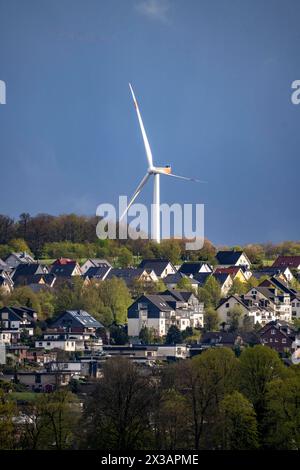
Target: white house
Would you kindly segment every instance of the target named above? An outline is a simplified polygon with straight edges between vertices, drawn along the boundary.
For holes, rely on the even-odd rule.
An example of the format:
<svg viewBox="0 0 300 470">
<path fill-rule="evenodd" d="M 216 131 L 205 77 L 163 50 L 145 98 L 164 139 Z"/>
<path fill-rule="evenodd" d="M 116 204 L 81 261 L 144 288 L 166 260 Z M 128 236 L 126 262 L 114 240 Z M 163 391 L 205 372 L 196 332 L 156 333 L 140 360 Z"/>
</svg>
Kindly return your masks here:
<svg viewBox="0 0 300 470">
<path fill-rule="evenodd" d="M 218 265 L 225 267 L 236 266 L 243 266 L 247 268 L 249 271 L 251 264 L 251 263 L 248 257 L 243 251 L 227 250 L 225 251 L 219 251 L 216 256 L 216 258 Z"/>
<path fill-rule="evenodd" d="M 241 312 L 241 316 L 239 320 L 239 325 L 242 326 L 244 321 L 244 317 L 248 317 L 253 325 L 257 323 L 263 325 L 267 323 L 272 320 L 276 320 L 276 316 L 274 312 L 253 299 L 245 298 L 245 296 L 231 295 L 221 301 L 219 305 L 216 309 L 219 317 L 220 323 L 224 323 L 228 324 L 230 321 L 232 313 L 232 309 L 238 306 Z"/>
<path fill-rule="evenodd" d="M 136 300 L 128 309 L 128 336 L 137 337 L 143 327 L 153 329 L 157 336 L 162 336 L 166 335 L 171 325 L 176 325 L 182 331 L 189 327 L 198 328 L 203 327 L 203 304 L 199 302 L 195 295 L 190 292 L 185 292 L 170 290 L 160 294 L 150 295 L 143 295 Z"/>
<path fill-rule="evenodd" d="M 81 272 L 83 275 L 91 268 L 110 268 L 113 266 L 105 259 L 91 258 L 93 259 L 87 259 L 83 264 L 81 267 Z"/>
</svg>

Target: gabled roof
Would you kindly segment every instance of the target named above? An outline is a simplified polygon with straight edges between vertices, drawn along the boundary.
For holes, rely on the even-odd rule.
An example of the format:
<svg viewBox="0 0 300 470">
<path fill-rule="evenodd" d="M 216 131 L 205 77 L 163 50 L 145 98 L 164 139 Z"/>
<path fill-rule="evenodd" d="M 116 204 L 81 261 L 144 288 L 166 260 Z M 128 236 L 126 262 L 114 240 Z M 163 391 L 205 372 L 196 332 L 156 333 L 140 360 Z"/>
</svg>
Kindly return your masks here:
<svg viewBox="0 0 300 470">
<path fill-rule="evenodd" d="M 70 321 L 72 319 L 76 322 L 87 328 L 100 328 L 104 326 L 98 321 L 90 314 L 87 312 L 83 310 L 66 310 L 66 311 L 62 313 L 59 317 L 55 319 L 52 325 L 53 326 L 57 326 L 62 325 L 63 321 L 63 317 L 70 317 Z"/>
<path fill-rule="evenodd" d="M 213 276 L 222 286 L 227 280 L 229 276 L 230 278 L 230 274 L 225 272 L 215 272 L 214 274 L 213 272 Z"/>
<path fill-rule="evenodd" d="M 208 279 L 212 274 L 213 273 L 199 273 L 194 276 L 194 279 L 196 279 L 201 287 L 205 285 L 205 284 Z"/>
<path fill-rule="evenodd" d="M 107 279 L 112 279 L 110 278 L 116 277 L 120 279 L 123 279 L 126 283 L 130 283 L 133 280 L 140 277 L 143 273 L 145 270 L 141 268 L 112 268 L 111 270 L 110 268 L 108 275 L 107 274 Z"/>
<path fill-rule="evenodd" d="M 167 290 L 165 291 L 161 294 L 159 295 L 166 296 L 171 296 L 177 300 L 183 302 L 187 302 L 189 301 L 191 297 L 195 296 L 195 294 L 193 292 L 189 291 L 184 291 L 172 289 L 173 290 Z"/>
<path fill-rule="evenodd" d="M 202 338 L 201 341 L 202 344 L 225 344 L 234 345 L 239 335 L 236 333 L 230 332 L 221 331 L 217 332 L 205 332 Z"/>
<path fill-rule="evenodd" d="M 264 267 L 260 269 L 253 271 L 253 275 L 258 278 L 264 276 L 274 276 L 283 273 L 286 268 L 287 267 L 283 267 L 267 266 L 269 267 Z"/>
<path fill-rule="evenodd" d="M 300 256 L 279 256 L 275 261 L 272 266 L 275 267 L 279 267 L 283 268 L 285 267 L 294 268 L 298 268 L 298 267 L 300 264 Z"/>
<path fill-rule="evenodd" d="M 222 299 L 221 300 L 219 303 L 217 308 L 218 308 L 223 305 L 223 304 L 228 302 L 231 298 L 233 298 L 242 306 L 248 309 L 248 306 L 240 296 L 236 294 L 232 294 L 232 295 L 226 297 Z"/>
<path fill-rule="evenodd" d="M 51 274 L 55 274 L 57 276 L 67 277 L 71 277 L 73 272 L 77 265 L 77 262 L 75 261 L 70 261 L 67 263 L 61 263 L 63 264 L 57 263 L 53 264 L 51 269 L 50 272 Z"/>
<path fill-rule="evenodd" d="M 169 274 L 165 277 L 164 278 L 164 283 L 167 284 L 177 284 L 180 280 L 184 278 L 190 280 L 192 284 L 199 284 L 199 282 L 194 278 L 192 278 L 188 276 L 183 273 L 178 271 L 178 272 L 173 274 Z"/>
<path fill-rule="evenodd" d="M 153 270 L 156 274 L 158 276 L 160 276 L 169 264 L 175 269 L 172 264 L 168 259 L 146 259 L 142 260 L 139 266 L 140 268 L 145 269 L 149 269 Z"/>
<path fill-rule="evenodd" d="M 240 271 L 244 272 L 243 271 L 241 267 L 242 266 L 232 266 L 228 267 L 219 267 L 215 269 L 214 274 L 224 274 L 235 275 Z"/>
<path fill-rule="evenodd" d="M 66 265 L 74 263 L 76 263 L 76 261 L 72 259 L 66 258 L 61 257 L 61 258 L 56 259 L 52 264 L 52 266 L 59 265 L 59 266 Z"/>
<path fill-rule="evenodd" d="M 247 260 L 248 259 L 244 252 L 242 251 L 237 251 L 232 250 L 228 251 L 220 251 L 216 254 L 216 258 L 219 264 L 228 265 L 235 265 L 238 261 L 241 256 L 242 255 L 246 256 Z"/>
<path fill-rule="evenodd" d="M 166 298 L 164 298 L 164 295 L 154 294 L 150 294 L 142 296 L 144 297 L 150 302 L 154 305 L 161 311 L 168 311 L 173 310 L 168 304 Z"/>
<path fill-rule="evenodd" d="M 4 312 L 8 312 L 8 320 L 11 321 L 23 321 L 25 316 L 26 320 L 33 321 L 34 319 L 33 317 L 36 312 L 32 309 L 27 307 L 8 306 L 10 307 L 4 307 L 0 309 L 0 314 Z"/>
<path fill-rule="evenodd" d="M 112 268 L 109 266 L 105 267 L 91 267 L 87 270 L 83 276 L 84 278 L 88 277 L 90 279 L 98 279 L 102 280 L 106 278 L 107 274 Z"/>
<path fill-rule="evenodd" d="M 14 282 L 19 276 L 32 276 L 36 274 L 48 273 L 48 269 L 44 266 L 38 263 L 31 263 L 29 264 L 19 264 L 16 268 L 13 274 L 13 278 Z"/>
<path fill-rule="evenodd" d="M 0 257 L 0 270 L 5 270 L 3 271 L 7 270 L 10 270 L 10 268 L 7 263 L 5 263 Z"/>
<path fill-rule="evenodd" d="M 180 266 L 179 271 L 180 272 L 187 275 L 192 275 L 194 276 L 199 273 L 202 266 L 205 265 L 209 267 L 208 263 L 202 262 L 198 261 L 200 262 L 185 262 Z"/>
<path fill-rule="evenodd" d="M 93 258 L 89 258 L 84 264 L 87 262 L 90 262 L 93 267 L 99 267 L 103 268 L 107 266 L 110 267 L 112 267 L 110 263 L 105 259 Z"/>
<path fill-rule="evenodd" d="M 8 255 L 5 259 L 6 262 L 11 256 L 15 258 L 21 263 L 35 263 L 35 261 L 33 257 L 28 253 L 24 251 L 25 252 L 13 252 Z"/>
</svg>

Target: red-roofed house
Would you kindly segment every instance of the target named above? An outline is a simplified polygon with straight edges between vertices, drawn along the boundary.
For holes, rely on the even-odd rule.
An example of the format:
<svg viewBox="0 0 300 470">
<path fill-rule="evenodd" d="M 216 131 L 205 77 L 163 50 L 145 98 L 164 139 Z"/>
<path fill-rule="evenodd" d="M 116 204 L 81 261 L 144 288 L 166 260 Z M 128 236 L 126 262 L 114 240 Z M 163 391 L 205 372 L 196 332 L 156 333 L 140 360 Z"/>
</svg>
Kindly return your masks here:
<svg viewBox="0 0 300 470">
<path fill-rule="evenodd" d="M 247 278 L 243 270 L 240 266 L 233 266 L 229 267 L 217 267 L 214 272 L 216 274 L 230 274 L 233 280 L 237 279 L 241 281 L 242 282 L 247 282 Z"/>
</svg>

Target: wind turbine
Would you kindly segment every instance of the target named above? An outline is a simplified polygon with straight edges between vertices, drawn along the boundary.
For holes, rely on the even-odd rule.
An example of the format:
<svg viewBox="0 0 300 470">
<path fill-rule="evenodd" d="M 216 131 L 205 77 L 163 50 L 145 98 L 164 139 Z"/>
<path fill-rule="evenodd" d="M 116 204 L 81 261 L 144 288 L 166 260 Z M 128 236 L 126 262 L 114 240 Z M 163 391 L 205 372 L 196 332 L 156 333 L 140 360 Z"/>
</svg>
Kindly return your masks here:
<svg viewBox="0 0 300 470">
<path fill-rule="evenodd" d="M 142 135 L 147 158 L 148 164 L 147 172 L 139 184 L 125 210 L 118 221 L 121 221 L 151 176 L 153 176 L 154 182 L 153 196 L 152 231 L 152 239 L 159 243 L 160 243 L 160 175 L 164 175 L 184 180 L 200 182 L 197 179 L 176 175 L 171 172 L 171 168 L 168 164 L 164 167 L 158 167 L 154 166 L 152 153 L 143 123 L 136 98 L 131 84 L 129 82 L 129 86 L 135 106 L 140 127 Z"/>
</svg>

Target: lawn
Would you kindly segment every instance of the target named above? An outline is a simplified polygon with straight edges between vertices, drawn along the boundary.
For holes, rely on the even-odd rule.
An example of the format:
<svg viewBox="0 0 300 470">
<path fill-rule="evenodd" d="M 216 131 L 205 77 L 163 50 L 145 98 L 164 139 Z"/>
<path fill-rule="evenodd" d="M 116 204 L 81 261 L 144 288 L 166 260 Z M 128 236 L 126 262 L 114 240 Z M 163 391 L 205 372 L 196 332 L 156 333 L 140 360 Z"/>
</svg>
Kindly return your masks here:
<svg viewBox="0 0 300 470">
<path fill-rule="evenodd" d="M 15 400 L 26 401 L 31 402 L 35 400 L 37 396 L 37 394 L 33 392 L 26 391 L 24 392 L 13 392 L 8 394 L 10 400 Z"/>
</svg>

